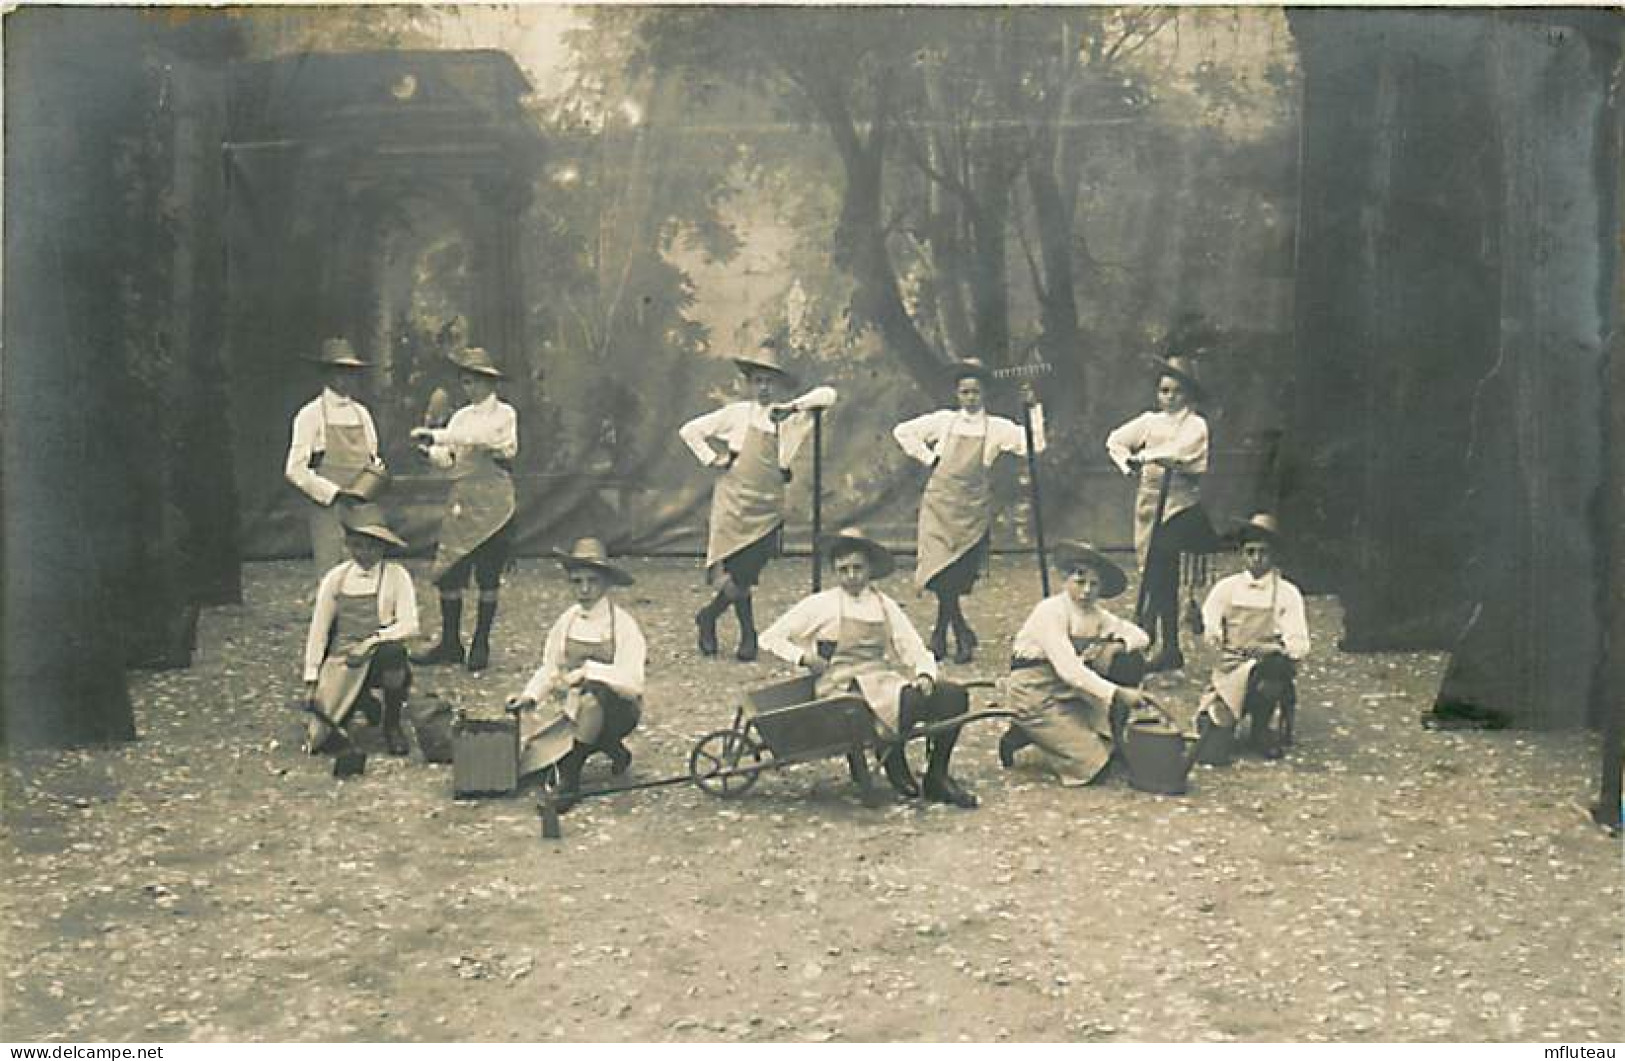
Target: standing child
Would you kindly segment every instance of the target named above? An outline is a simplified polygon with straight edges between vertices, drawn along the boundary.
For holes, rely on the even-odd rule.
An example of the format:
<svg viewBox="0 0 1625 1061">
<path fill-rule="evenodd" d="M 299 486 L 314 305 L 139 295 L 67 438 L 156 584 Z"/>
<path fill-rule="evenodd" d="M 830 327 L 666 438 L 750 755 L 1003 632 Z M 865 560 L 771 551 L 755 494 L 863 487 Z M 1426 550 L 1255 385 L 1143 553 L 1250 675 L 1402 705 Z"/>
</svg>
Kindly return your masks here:
<svg viewBox="0 0 1625 1061">
<path fill-rule="evenodd" d="M 497 383 L 505 377 L 485 349 L 470 347 L 453 351 L 448 357 L 459 369 L 459 382 L 468 400 L 443 428 L 419 427 L 410 433 L 424 454 L 437 467 L 451 469 L 454 478 L 440 530 L 438 548 L 430 576 L 440 592 L 441 630 L 438 644 L 413 659 L 420 664 L 465 664 L 470 672 L 483 671 L 489 664 L 491 635 L 500 599 L 501 576 L 509 557 L 511 523 L 516 509 L 511 463 L 518 451 L 517 415 L 513 407 L 497 398 Z M 478 614 L 473 639 L 466 652 L 461 637 L 464 591 L 471 576 L 478 588 Z"/>
<path fill-rule="evenodd" d="M 752 593 L 766 564 L 777 553 L 785 517 L 785 499 L 791 464 L 812 427 L 812 410 L 831 407 L 837 399 L 834 388 L 819 386 L 788 402 L 778 400 L 782 391 L 794 385 L 794 378 L 781 362 L 775 344 L 769 339 L 752 356 L 733 358 L 753 395 L 753 400 L 735 402 L 683 424 L 678 433 L 701 463 L 720 472 L 712 496 L 706 562 L 707 582 L 716 589 L 713 599 L 694 616 L 700 654 L 714 657 L 719 651 L 717 622 L 731 605 L 741 628 L 736 658 L 744 662 L 756 659 L 758 651 Z"/>
<path fill-rule="evenodd" d="M 905 453 L 931 469 L 919 507 L 915 583 L 937 597 L 937 615 L 929 647 L 939 661 L 947 657 L 947 634 L 951 627 L 956 641 L 955 663 L 971 662 L 978 640 L 960 605 L 961 597 L 970 593 L 984 566 L 994 516 L 990 472 L 1000 454 L 1027 455 L 1024 427 L 985 411 L 985 389 L 992 376 L 982 361 L 964 360 L 953 367 L 958 408 L 939 410 L 896 425 L 892 434 Z M 1045 449 L 1043 412 L 1030 387 L 1023 386 L 1023 400 L 1031 408 L 1035 451 Z"/>
</svg>

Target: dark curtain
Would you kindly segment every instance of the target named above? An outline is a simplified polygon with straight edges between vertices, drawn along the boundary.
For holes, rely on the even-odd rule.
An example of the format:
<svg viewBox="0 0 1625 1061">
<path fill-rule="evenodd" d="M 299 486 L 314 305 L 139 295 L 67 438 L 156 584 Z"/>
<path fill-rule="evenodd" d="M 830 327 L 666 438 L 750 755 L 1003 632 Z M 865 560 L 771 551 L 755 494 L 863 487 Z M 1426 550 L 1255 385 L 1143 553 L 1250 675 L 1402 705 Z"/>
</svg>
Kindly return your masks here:
<svg viewBox="0 0 1625 1061">
<path fill-rule="evenodd" d="M 1620 35 L 1617 18 L 1575 14 L 1297 11 L 1290 16 L 1304 61 L 1305 115 L 1297 295 L 1298 435 L 1304 440 L 1287 505 L 1312 584 L 1339 591 L 1345 604 L 1346 648 L 1451 647 L 1455 654 L 1439 703 L 1539 725 L 1578 724 L 1595 696 L 1606 586 L 1597 505 L 1603 480 L 1604 348 L 1612 317 L 1613 221 L 1621 161 L 1608 127 Z"/>
<path fill-rule="evenodd" d="M 238 598 L 234 493 L 229 476 L 229 446 L 213 315 L 204 306 L 217 296 L 218 265 L 208 203 L 218 180 L 218 126 L 193 86 L 230 51 L 230 37 L 210 18 L 176 23 L 157 13 L 31 9 L 8 17 L 5 308 L 5 737 L 12 746 L 81 744 L 135 736 L 123 675 L 125 666 L 181 666 L 189 662 L 199 605 Z"/>
</svg>

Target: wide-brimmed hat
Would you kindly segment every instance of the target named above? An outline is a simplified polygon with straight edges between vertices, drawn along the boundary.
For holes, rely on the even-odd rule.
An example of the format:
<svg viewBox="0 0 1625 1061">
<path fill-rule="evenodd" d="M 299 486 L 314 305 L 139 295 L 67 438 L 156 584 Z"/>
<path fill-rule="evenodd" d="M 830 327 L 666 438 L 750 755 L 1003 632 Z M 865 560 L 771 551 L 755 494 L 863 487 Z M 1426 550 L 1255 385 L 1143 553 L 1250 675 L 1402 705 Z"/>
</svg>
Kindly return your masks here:
<svg viewBox="0 0 1625 1061">
<path fill-rule="evenodd" d="M 736 356 L 731 359 L 742 372 L 748 372 L 752 370 L 760 370 L 775 373 L 788 383 L 793 383 L 795 376 L 783 363 L 779 355 L 777 345 L 773 340 L 764 340 L 753 354 Z"/>
<path fill-rule="evenodd" d="M 360 359 L 352 345 L 346 338 L 330 338 L 322 342 L 318 353 L 302 355 L 304 360 L 329 368 L 350 368 L 357 369 L 371 367 L 371 363 Z"/>
<path fill-rule="evenodd" d="M 866 535 L 857 527 L 847 527 L 823 538 L 819 546 L 832 563 L 837 555 L 852 551 L 862 551 L 870 561 L 870 578 L 879 579 L 886 577 L 895 570 L 895 561 L 890 552 L 884 545 Z"/>
<path fill-rule="evenodd" d="M 1279 542 L 1281 537 L 1279 522 L 1273 514 L 1266 512 L 1260 512 L 1252 515 L 1232 532 L 1232 537 L 1238 544 L 1250 541 L 1264 541 L 1274 544 Z"/>
<path fill-rule="evenodd" d="M 1195 359 L 1179 354 L 1173 354 L 1166 357 L 1153 356 L 1149 359 L 1155 367 L 1159 376 L 1171 376 L 1181 381 L 1191 393 L 1192 398 L 1200 398 L 1206 394 L 1206 389 L 1200 378 Z"/>
<path fill-rule="evenodd" d="M 458 369 L 497 379 L 506 378 L 504 373 L 498 368 L 488 352 L 480 347 L 462 347 L 451 351 L 446 356 Z"/>
<path fill-rule="evenodd" d="M 1101 578 L 1100 595 L 1101 599 L 1109 599 L 1121 595 L 1127 587 L 1127 576 L 1121 567 L 1090 544 L 1076 541 L 1064 541 L 1057 544 L 1052 551 L 1056 565 L 1063 573 L 1080 566 L 1086 566 L 1095 570 Z"/>
<path fill-rule="evenodd" d="M 981 360 L 974 357 L 956 361 L 950 366 L 951 378 L 956 384 L 961 380 L 967 378 L 976 378 L 985 384 L 992 379 L 992 370 Z"/>
<path fill-rule="evenodd" d="M 347 506 L 340 514 L 341 523 L 346 533 L 367 536 L 400 548 L 406 548 L 409 544 L 393 532 L 388 525 L 382 510 L 378 505 L 371 503 L 361 503 Z"/>
<path fill-rule="evenodd" d="M 620 586 L 631 586 L 635 580 L 630 574 L 610 562 L 607 549 L 601 540 L 593 537 L 585 537 L 577 540 L 569 551 L 553 549 L 552 554 L 567 571 L 577 568 L 586 568 L 602 574 L 610 583 Z"/>
</svg>

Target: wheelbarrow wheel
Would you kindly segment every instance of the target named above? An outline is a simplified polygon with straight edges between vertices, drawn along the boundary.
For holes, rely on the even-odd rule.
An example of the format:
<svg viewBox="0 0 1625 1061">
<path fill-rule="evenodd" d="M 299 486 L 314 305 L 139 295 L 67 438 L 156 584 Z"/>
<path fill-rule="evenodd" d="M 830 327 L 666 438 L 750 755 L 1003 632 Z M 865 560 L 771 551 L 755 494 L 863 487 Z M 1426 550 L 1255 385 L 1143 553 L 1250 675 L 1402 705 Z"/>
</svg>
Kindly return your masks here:
<svg viewBox="0 0 1625 1061">
<path fill-rule="evenodd" d="M 692 749 L 689 760 L 690 779 L 707 794 L 723 798 L 735 798 L 747 792 L 758 781 L 764 751 L 763 746 L 746 733 L 731 729 L 715 731 L 701 738 Z"/>
</svg>

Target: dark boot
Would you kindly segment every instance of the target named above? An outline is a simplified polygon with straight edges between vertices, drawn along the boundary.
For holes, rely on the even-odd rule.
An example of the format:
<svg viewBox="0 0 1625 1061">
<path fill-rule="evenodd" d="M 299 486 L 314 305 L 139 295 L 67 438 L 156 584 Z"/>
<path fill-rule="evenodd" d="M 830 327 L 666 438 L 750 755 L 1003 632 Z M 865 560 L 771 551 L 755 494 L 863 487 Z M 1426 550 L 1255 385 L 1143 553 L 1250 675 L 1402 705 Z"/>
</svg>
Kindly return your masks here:
<svg viewBox="0 0 1625 1061">
<path fill-rule="evenodd" d="M 584 745 L 578 743 L 557 763 L 558 792 L 557 809 L 560 814 L 570 810 L 579 800 L 580 784 L 583 766 L 588 752 Z"/>
<path fill-rule="evenodd" d="M 386 692 L 383 713 L 383 728 L 385 744 L 388 754 L 395 756 L 406 756 L 410 751 L 410 745 L 401 727 L 401 720 L 405 697 L 400 694 Z"/>
<path fill-rule="evenodd" d="M 978 806 L 977 798 L 952 778 L 949 772 L 949 764 L 958 736 L 957 731 L 928 739 L 928 766 L 922 789 L 924 798 L 929 801 L 947 803 L 967 810 Z"/>
<path fill-rule="evenodd" d="M 754 661 L 758 656 L 758 645 L 757 632 L 754 625 L 753 608 L 753 598 L 747 594 L 737 598 L 733 603 L 735 614 L 740 626 L 740 641 L 735 657 L 741 661 Z"/>
<path fill-rule="evenodd" d="M 885 776 L 895 791 L 906 798 L 918 798 L 922 792 L 907 760 L 905 744 L 900 742 L 882 757 L 881 763 Z"/>
<path fill-rule="evenodd" d="M 1157 654 L 1147 664 L 1148 671 L 1172 671 L 1182 669 L 1185 663 L 1180 648 L 1180 637 L 1178 587 L 1179 558 L 1176 552 L 1153 561 L 1149 594 L 1149 603 L 1157 630 Z"/>
<path fill-rule="evenodd" d="M 932 635 L 928 643 L 928 648 L 936 660 L 940 662 L 945 661 L 948 655 L 947 640 L 950 623 L 950 610 L 944 597 L 938 594 L 938 604 L 937 615 Z"/>
<path fill-rule="evenodd" d="M 490 654 L 490 635 L 498 608 L 498 601 L 494 599 L 480 599 L 477 608 L 477 624 L 467 657 L 466 667 L 471 672 L 480 672 L 488 667 Z"/>
<path fill-rule="evenodd" d="M 974 631 L 961 614 L 960 621 L 953 627 L 957 646 L 954 656 L 954 663 L 959 664 L 972 663 L 979 640 Z"/>
<path fill-rule="evenodd" d="M 610 759 L 612 776 L 622 776 L 629 770 L 633 757 L 631 751 L 625 746 L 623 742 L 618 740 L 604 750 Z"/>
<path fill-rule="evenodd" d="M 963 613 L 960 598 L 956 596 L 947 599 L 949 618 L 957 646 L 954 656 L 954 663 L 961 664 L 973 662 L 975 649 L 979 641 Z"/>
<path fill-rule="evenodd" d="M 719 591 L 710 602 L 695 613 L 694 619 L 697 629 L 698 649 L 703 656 L 716 657 L 719 652 L 717 621 L 729 603 L 726 595 Z"/>
<path fill-rule="evenodd" d="M 1011 725 L 1001 737 L 998 747 L 998 755 L 1002 766 L 1007 769 L 1013 768 L 1015 754 L 1032 743 L 1030 736 L 1018 726 Z"/>
<path fill-rule="evenodd" d="M 460 638 L 460 633 L 463 601 L 461 597 L 451 597 L 441 596 L 440 601 L 442 629 L 439 642 L 429 650 L 411 656 L 411 662 L 422 665 L 453 664 L 463 664 L 465 657 L 465 650 Z"/>
<path fill-rule="evenodd" d="M 1157 654 L 1146 665 L 1146 671 L 1151 672 L 1176 671 L 1184 667 L 1185 661 L 1180 648 L 1180 639 L 1177 599 L 1167 609 L 1159 609 L 1157 620 L 1160 640 Z"/>
</svg>

